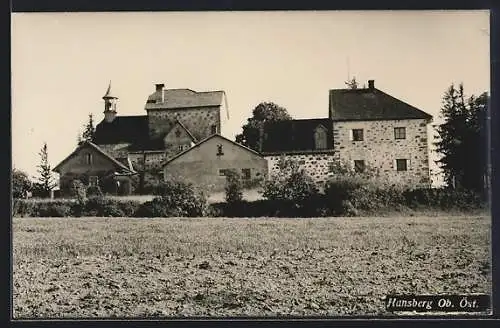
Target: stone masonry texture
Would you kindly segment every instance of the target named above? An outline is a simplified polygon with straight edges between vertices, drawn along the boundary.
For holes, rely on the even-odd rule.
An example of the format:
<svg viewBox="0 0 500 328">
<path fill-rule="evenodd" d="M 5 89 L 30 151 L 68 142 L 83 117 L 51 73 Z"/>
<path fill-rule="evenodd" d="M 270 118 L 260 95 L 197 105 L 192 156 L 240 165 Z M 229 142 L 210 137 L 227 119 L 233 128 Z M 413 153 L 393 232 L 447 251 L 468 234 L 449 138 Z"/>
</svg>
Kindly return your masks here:
<svg viewBox="0 0 500 328">
<path fill-rule="evenodd" d="M 354 160 L 364 160 L 366 165 L 379 169 L 382 177 L 386 177 L 388 181 L 399 184 L 426 187 L 430 187 L 429 156 L 427 122 L 423 119 L 407 120 L 365 121 L 333 122 L 333 135 L 336 158 L 349 162 L 352 166 Z M 351 141 L 351 129 L 363 129 L 364 141 Z M 408 171 L 397 171 L 395 165 L 395 159 L 407 159 Z M 406 131 L 406 139 L 395 139 L 394 131 L 395 127 L 404 127 Z"/>
<path fill-rule="evenodd" d="M 159 137 L 170 131 L 177 118 L 193 135 L 198 141 L 211 135 L 211 126 L 215 124 L 217 131 L 221 131 L 221 110 L 219 106 L 213 106 L 215 107 L 192 108 L 157 110 L 148 110 L 150 135 L 152 138 Z"/>
</svg>

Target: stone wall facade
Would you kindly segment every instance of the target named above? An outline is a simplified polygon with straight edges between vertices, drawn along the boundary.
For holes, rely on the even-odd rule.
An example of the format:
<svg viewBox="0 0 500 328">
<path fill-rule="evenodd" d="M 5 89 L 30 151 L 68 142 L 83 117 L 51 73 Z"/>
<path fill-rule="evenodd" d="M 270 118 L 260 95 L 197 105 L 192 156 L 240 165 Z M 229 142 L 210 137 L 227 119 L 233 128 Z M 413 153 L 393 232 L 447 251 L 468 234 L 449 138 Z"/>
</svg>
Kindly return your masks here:
<svg viewBox="0 0 500 328">
<path fill-rule="evenodd" d="M 333 175 L 330 169 L 331 165 L 335 159 L 334 153 L 330 151 L 331 152 L 312 152 L 306 153 L 306 152 L 294 154 L 286 154 L 284 158 L 296 161 L 301 169 L 304 169 L 307 174 L 320 186 L 327 182 Z M 264 156 L 268 162 L 269 174 L 270 179 L 279 172 L 278 163 L 283 155 L 277 155 L 270 155 Z"/>
<path fill-rule="evenodd" d="M 333 122 L 333 135 L 336 158 L 354 165 L 354 160 L 364 160 L 366 165 L 374 168 L 378 168 L 381 175 L 393 183 L 423 187 L 430 187 L 430 181 L 428 137 L 428 122 L 424 119 L 407 120 L 363 121 Z M 407 171 L 396 171 L 396 159 L 407 159 Z M 363 129 L 363 141 L 353 141 L 352 129 Z M 405 127 L 405 139 L 396 139 L 394 129 Z"/>
<path fill-rule="evenodd" d="M 148 110 L 149 126 L 150 136 L 153 138 L 160 137 L 164 134 L 170 131 L 177 118 L 193 135 L 198 141 L 212 135 L 212 126 L 216 126 L 216 132 L 220 133 L 221 129 L 221 106 L 213 106 L 211 107 L 190 108 L 172 109 L 152 109 Z"/>
<path fill-rule="evenodd" d="M 126 158 L 128 155 L 128 151 L 127 147 L 131 144 L 126 143 L 122 143 L 120 144 L 99 144 L 98 147 L 100 148 L 109 155 L 116 159 L 119 158 Z"/>
</svg>

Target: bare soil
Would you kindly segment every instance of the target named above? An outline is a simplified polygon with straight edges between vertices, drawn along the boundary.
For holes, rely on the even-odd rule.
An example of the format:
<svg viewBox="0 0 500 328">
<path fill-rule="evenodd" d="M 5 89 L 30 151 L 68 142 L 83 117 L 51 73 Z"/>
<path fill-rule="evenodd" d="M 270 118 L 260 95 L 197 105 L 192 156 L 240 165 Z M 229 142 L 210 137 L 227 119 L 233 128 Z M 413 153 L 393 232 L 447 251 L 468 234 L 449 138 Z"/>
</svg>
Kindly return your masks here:
<svg viewBox="0 0 500 328">
<path fill-rule="evenodd" d="M 485 216 L 428 217 L 279 219 L 206 219 L 56 218 L 13 218 L 13 304 L 14 318 L 164 317 L 181 316 L 296 316 L 387 315 L 383 298 L 389 294 L 462 294 L 477 293 L 490 294 L 491 286 L 490 255 L 490 216 Z"/>
</svg>

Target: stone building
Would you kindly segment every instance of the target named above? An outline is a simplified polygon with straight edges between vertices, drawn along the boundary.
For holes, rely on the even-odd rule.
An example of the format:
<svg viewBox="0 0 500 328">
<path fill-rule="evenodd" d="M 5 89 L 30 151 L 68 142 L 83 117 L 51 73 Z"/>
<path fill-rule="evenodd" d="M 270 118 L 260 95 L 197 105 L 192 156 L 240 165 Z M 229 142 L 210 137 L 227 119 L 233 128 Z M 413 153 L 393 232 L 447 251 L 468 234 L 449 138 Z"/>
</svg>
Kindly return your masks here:
<svg viewBox="0 0 500 328">
<path fill-rule="evenodd" d="M 97 124 L 91 146 L 109 158 L 124 165 L 130 164 L 130 169 L 137 178 L 136 189 L 151 183 L 157 183 L 163 180 L 162 163 L 180 153 L 185 151 L 211 135 L 220 134 L 222 126 L 229 118 L 227 103 L 224 91 L 197 92 L 189 89 L 166 89 L 164 84 L 156 84 L 154 92 L 148 96 L 145 106 L 146 115 L 126 116 L 118 115 L 118 97 L 113 94 L 110 83 L 104 97 L 104 116 L 101 122 Z M 75 170 L 82 174 L 81 169 L 73 168 L 71 162 L 67 162 L 64 167 L 64 175 L 68 176 Z M 67 186 L 67 177 L 61 176 L 61 184 Z M 87 167 L 88 175 L 93 173 L 94 168 Z M 81 152 L 80 146 L 75 152 Z M 99 184 L 104 181 L 99 180 Z"/>
<path fill-rule="evenodd" d="M 430 186 L 428 135 L 428 125 L 432 120 L 432 116 L 376 88 L 372 79 L 365 89 L 335 89 L 329 91 L 329 113 L 328 118 L 292 120 L 265 124 L 261 132 L 260 152 L 256 152 L 223 137 L 223 130 L 229 115 L 224 91 L 197 92 L 189 89 L 165 89 L 164 84 L 156 84 L 154 92 L 148 96 L 145 106 L 146 115 L 130 116 L 118 116 L 118 98 L 112 93 L 110 84 L 104 96 L 104 118 L 96 127 L 92 142 L 83 143 L 54 170 L 60 174 L 61 191 L 67 190 L 73 177 L 77 176 L 91 184 L 120 185 L 116 192 L 127 193 L 149 184 L 156 184 L 171 176 L 182 177 L 213 190 L 222 190 L 228 168 L 237 170 L 247 182 L 271 176 L 276 172 L 279 160 L 284 157 L 296 160 L 320 184 L 326 182 L 332 175 L 332 163 L 343 160 L 360 172 L 369 166 L 377 169 L 388 181 L 416 186 Z"/>
<path fill-rule="evenodd" d="M 431 183 L 429 164 L 428 125 L 432 120 L 432 116 L 376 88 L 373 80 L 369 80 L 368 87 L 359 89 L 334 89 L 329 91 L 329 118 L 310 120 L 297 120 L 267 124 L 262 134 L 262 153 L 269 162 L 270 175 L 276 173 L 278 160 L 283 156 L 294 159 L 319 183 L 325 182 L 332 174 L 329 167 L 333 160 L 343 160 L 356 170 L 363 170 L 368 166 L 377 169 L 382 176 L 393 183 L 425 187 L 429 187 Z"/>
</svg>

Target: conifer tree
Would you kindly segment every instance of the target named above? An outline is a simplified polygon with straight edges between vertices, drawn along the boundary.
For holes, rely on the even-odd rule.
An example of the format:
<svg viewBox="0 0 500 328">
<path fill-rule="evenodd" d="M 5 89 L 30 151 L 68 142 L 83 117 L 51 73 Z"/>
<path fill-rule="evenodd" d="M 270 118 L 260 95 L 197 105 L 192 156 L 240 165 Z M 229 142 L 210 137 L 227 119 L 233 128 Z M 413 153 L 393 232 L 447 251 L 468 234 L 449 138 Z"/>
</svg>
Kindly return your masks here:
<svg viewBox="0 0 500 328">
<path fill-rule="evenodd" d="M 85 141 L 92 141 L 94 135 L 95 129 L 93 119 L 93 115 L 91 114 L 89 114 L 89 119 L 87 123 L 84 128 L 84 132 L 82 134 L 82 139 Z"/>
<path fill-rule="evenodd" d="M 50 164 L 48 160 L 48 148 L 46 143 L 44 143 L 42 148 L 39 153 L 41 160 L 38 166 L 38 171 L 39 175 L 38 179 L 38 183 L 44 195 L 48 196 L 53 188 L 54 188 L 56 184 L 53 180 L 52 172 Z"/>
</svg>

